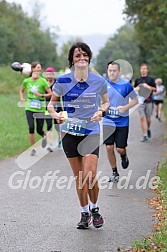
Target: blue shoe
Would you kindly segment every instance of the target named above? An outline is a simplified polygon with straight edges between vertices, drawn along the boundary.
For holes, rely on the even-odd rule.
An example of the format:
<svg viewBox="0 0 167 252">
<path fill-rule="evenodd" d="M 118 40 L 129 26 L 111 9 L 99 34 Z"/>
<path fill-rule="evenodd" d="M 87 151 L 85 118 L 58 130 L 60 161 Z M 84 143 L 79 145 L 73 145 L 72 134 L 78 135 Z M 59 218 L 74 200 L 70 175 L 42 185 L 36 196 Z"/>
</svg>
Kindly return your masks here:
<svg viewBox="0 0 167 252">
<path fill-rule="evenodd" d="M 146 136 L 145 135 L 141 141 L 142 142 L 147 142 L 148 141 L 148 137 Z"/>
</svg>

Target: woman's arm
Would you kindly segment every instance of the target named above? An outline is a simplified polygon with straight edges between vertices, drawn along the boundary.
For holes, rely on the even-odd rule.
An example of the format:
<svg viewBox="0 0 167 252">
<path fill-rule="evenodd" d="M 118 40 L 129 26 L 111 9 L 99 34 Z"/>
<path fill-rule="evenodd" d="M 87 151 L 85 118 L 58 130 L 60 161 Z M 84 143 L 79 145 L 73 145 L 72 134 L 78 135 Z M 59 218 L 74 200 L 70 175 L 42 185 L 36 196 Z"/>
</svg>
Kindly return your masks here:
<svg viewBox="0 0 167 252">
<path fill-rule="evenodd" d="M 42 94 L 38 92 L 34 92 L 34 95 L 40 97 L 46 98 L 47 97 L 48 98 L 52 96 L 52 92 L 50 88 L 47 88 L 46 91 L 47 93 Z"/>
<path fill-rule="evenodd" d="M 20 101 L 23 102 L 25 102 L 24 96 L 25 88 L 21 87 L 19 93 L 20 97 Z"/>
<path fill-rule="evenodd" d="M 101 120 L 101 118 L 105 115 L 103 114 L 107 112 L 110 105 L 108 94 L 109 93 L 104 93 L 106 94 L 101 95 L 101 99 L 102 103 L 101 108 L 95 113 L 91 119 L 91 121 L 97 121 Z"/>
<path fill-rule="evenodd" d="M 58 113 L 56 112 L 55 108 L 56 102 L 57 104 L 60 100 L 60 96 L 54 92 L 53 92 L 50 100 L 48 104 L 47 109 L 50 115 L 55 119 L 56 119 L 59 124 L 63 123 L 65 120 L 64 116 L 62 115 L 62 111 Z"/>
</svg>

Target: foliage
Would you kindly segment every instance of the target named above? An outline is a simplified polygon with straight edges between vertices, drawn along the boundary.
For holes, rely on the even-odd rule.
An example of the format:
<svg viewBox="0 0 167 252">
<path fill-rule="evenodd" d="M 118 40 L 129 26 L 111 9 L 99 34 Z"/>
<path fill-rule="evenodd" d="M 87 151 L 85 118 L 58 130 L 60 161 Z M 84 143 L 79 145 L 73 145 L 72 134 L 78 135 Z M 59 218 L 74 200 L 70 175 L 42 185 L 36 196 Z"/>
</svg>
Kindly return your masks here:
<svg viewBox="0 0 167 252">
<path fill-rule="evenodd" d="M 126 7 L 124 12 L 127 14 L 127 18 L 131 23 L 135 24 L 136 36 L 136 41 L 138 41 L 140 52 L 140 63 L 147 62 L 151 66 L 152 72 L 155 77 L 161 77 L 166 85 L 167 87 L 167 72 L 163 70 L 166 69 L 167 65 L 167 43 L 166 45 L 167 35 L 166 31 L 167 27 L 167 21 L 166 16 L 167 14 L 166 1 L 162 0 L 153 1 L 141 0 L 140 1 L 136 0 L 130 1 L 132 0 L 126 0 Z"/>
<path fill-rule="evenodd" d="M 112 60 L 122 59 L 127 61 L 131 64 L 134 71 L 135 72 L 137 68 L 137 60 L 139 56 L 138 52 L 138 48 L 136 42 L 135 44 L 133 39 L 134 35 L 134 31 L 133 26 L 132 26 L 127 23 L 124 27 L 123 25 L 114 36 L 115 37 L 110 38 L 105 45 L 100 51 L 97 57 L 96 65 L 95 67 L 97 71 L 101 74 L 105 73 L 106 71 L 107 63 Z"/>
<path fill-rule="evenodd" d="M 40 24 L 39 20 L 35 17 L 31 18 L 25 13 L 23 11 L 20 5 L 16 5 L 15 3 L 8 3 L 4 0 L 0 2 L 0 49 L 1 47 L 0 56 L 0 65 L 7 65 L 12 63 L 10 62 L 18 61 L 22 63 L 25 62 L 40 61 L 44 68 L 49 65 L 54 65 L 58 66 L 58 58 L 56 50 L 56 46 L 57 46 L 55 41 L 56 35 L 50 32 L 49 28 L 46 28 L 46 30 L 41 30 Z"/>
</svg>

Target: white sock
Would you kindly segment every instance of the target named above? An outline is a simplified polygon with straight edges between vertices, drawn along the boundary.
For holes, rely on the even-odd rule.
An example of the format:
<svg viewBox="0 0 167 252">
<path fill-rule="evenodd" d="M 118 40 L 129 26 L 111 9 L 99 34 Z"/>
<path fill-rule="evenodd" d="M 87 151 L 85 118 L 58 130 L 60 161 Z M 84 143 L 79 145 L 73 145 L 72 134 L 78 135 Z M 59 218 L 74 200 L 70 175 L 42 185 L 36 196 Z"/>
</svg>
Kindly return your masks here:
<svg viewBox="0 0 167 252">
<path fill-rule="evenodd" d="M 83 207 L 81 207 L 81 212 L 85 212 L 89 213 L 89 204 Z"/>
<path fill-rule="evenodd" d="M 92 208 L 97 208 L 97 201 L 95 204 L 91 202 L 90 203 L 90 210 L 94 209 Z"/>
</svg>

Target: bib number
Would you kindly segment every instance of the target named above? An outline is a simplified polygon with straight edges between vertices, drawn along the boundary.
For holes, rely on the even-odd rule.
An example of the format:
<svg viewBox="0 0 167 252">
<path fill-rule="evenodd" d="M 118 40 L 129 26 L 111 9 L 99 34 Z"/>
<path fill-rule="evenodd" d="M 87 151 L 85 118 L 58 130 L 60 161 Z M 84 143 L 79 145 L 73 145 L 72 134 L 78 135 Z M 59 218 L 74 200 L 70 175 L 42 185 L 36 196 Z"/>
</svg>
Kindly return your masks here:
<svg viewBox="0 0 167 252">
<path fill-rule="evenodd" d="M 42 105 L 42 102 L 38 100 L 32 99 L 30 101 L 30 107 L 32 108 L 41 109 Z"/>
<path fill-rule="evenodd" d="M 65 125 L 64 123 L 61 127 L 61 131 L 72 135 L 79 136 L 83 136 L 85 135 L 86 127 L 86 122 L 85 120 L 81 120 L 77 118 L 68 118 L 70 119 L 66 120 Z"/>
<path fill-rule="evenodd" d="M 106 115 L 111 118 L 119 118 L 120 114 L 119 115 L 119 110 L 117 108 L 111 107 L 110 107 Z"/>
</svg>

